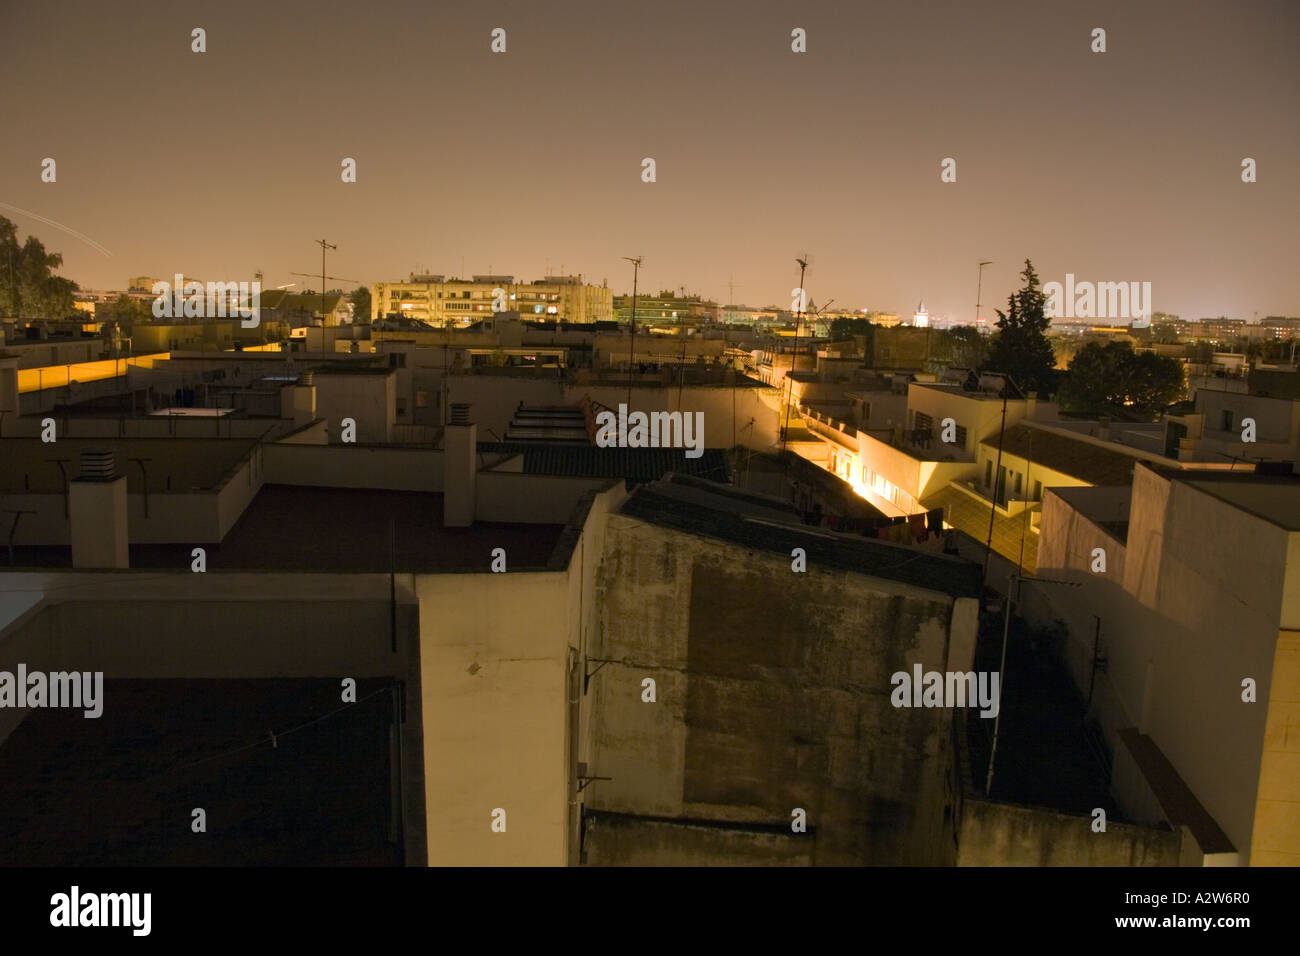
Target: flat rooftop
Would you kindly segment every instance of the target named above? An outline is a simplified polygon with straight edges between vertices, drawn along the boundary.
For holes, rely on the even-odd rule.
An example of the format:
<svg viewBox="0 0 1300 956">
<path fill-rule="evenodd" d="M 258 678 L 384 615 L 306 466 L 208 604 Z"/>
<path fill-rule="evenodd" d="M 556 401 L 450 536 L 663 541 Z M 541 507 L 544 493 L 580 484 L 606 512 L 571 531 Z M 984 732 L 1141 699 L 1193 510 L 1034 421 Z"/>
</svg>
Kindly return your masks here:
<svg viewBox="0 0 1300 956">
<path fill-rule="evenodd" d="M 466 528 L 443 527 L 443 494 L 270 485 L 262 489 L 223 542 L 207 549 L 208 570 L 267 570 L 321 572 L 384 572 L 390 568 L 390 521 L 395 535 L 391 558 L 399 572 L 427 573 L 489 570 L 493 548 L 505 548 L 510 570 L 544 570 L 565 526 L 557 524 L 476 523 Z M 132 548 L 133 567 L 188 567 L 189 545 Z"/>
<path fill-rule="evenodd" d="M 1263 475 L 1254 473 L 1210 472 L 1181 473 L 1173 471 L 1167 473 L 1170 478 L 1182 482 L 1288 531 L 1300 531 L 1300 475 Z"/>
<path fill-rule="evenodd" d="M 495 442 L 477 442 L 479 455 L 504 455 L 497 465 L 518 455 L 523 455 L 522 469 L 524 474 L 623 479 L 641 482 L 657 480 L 670 473 L 686 474 L 722 481 L 728 480 L 729 470 L 726 453 L 718 449 L 705 449 L 699 458 L 686 458 L 683 449 L 601 447 L 590 444 L 583 433 L 581 444 L 569 444 L 517 441 Z"/>
<path fill-rule="evenodd" d="M 1000 403 L 1004 400 L 1001 395 L 995 392 L 966 390 L 963 385 L 954 383 L 912 382 L 908 384 L 973 400 L 996 402 Z M 1009 397 L 1008 402 L 1024 401 L 1025 400 Z"/>
<path fill-rule="evenodd" d="M 388 732 L 392 702 L 379 679 L 358 680 L 358 702 L 339 712 L 338 684 L 320 680 L 260 679 L 256 680 L 105 680 L 102 716 L 85 720 L 81 710 L 33 709 L 0 749 L 0 859 L 7 865 L 45 866 L 234 865 L 402 865 L 402 852 L 387 840 L 390 777 Z M 209 839 L 191 833 L 188 807 L 208 808 Z"/>
<path fill-rule="evenodd" d="M 131 569 L 188 571 L 194 545 L 206 548 L 207 571 L 262 571 L 324 573 L 387 573 L 392 566 L 400 573 L 488 572 L 493 548 L 505 548 L 509 570 L 546 570 L 554 553 L 573 542 L 560 543 L 564 524 L 476 523 L 468 528 L 447 528 L 442 525 L 443 498 L 441 494 L 379 490 L 265 485 L 221 544 L 133 544 L 130 548 Z M 17 567 L 72 567 L 69 547 L 19 547 L 15 549 Z M 390 523 L 396 538 L 390 551 Z"/>
<path fill-rule="evenodd" d="M 55 460 L 62 460 L 69 479 L 78 476 L 80 451 L 85 447 L 108 448 L 114 452 L 117 473 L 126 475 L 128 493 L 138 494 L 143 492 L 141 469 L 131 458 L 145 459 L 150 492 L 205 490 L 217 489 L 233 468 L 247 457 L 257 442 L 251 439 L 200 438 L 59 438 L 56 442 L 44 443 L 38 438 L 0 438 L 0 494 L 18 494 L 26 492 L 41 494 L 62 494 L 65 489 L 64 476 Z"/>
<path fill-rule="evenodd" d="M 719 539 L 753 549 L 778 553 L 788 560 L 793 548 L 803 547 L 813 563 L 898 582 L 960 598 L 979 595 L 981 567 L 972 562 L 852 534 L 841 534 L 805 525 L 790 505 L 778 499 L 687 476 L 671 475 L 664 480 L 638 488 L 622 505 L 621 513 L 680 532 Z"/>
</svg>

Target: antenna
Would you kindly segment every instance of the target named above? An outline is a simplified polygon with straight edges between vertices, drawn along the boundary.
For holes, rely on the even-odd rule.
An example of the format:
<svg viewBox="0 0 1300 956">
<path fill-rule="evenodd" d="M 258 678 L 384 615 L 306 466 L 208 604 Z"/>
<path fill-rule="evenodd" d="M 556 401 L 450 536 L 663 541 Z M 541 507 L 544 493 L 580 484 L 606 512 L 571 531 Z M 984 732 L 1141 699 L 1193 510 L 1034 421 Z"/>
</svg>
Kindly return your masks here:
<svg viewBox="0 0 1300 956">
<path fill-rule="evenodd" d="M 985 265 L 992 264 L 992 260 L 983 260 L 978 263 L 977 296 L 975 319 L 977 329 L 980 324 L 979 314 L 982 285 L 982 270 Z"/>
<path fill-rule="evenodd" d="M 785 467 L 788 473 L 789 462 L 786 458 L 786 449 L 788 437 L 789 413 L 790 400 L 792 396 L 793 380 L 791 376 L 797 363 L 799 330 L 803 317 L 803 311 L 806 305 L 806 293 L 804 285 L 805 274 L 811 260 L 809 254 L 805 253 L 794 261 L 800 266 L 800 276 L 797 301 L 800 309 L 796 315 L 796 325 L 793 349 L 791 359 L 791 370 L 786 373 L 787 387 L 785 409 L 785 423 L 781 429 L 782 439 L 782 457 Z"/>
</svg>

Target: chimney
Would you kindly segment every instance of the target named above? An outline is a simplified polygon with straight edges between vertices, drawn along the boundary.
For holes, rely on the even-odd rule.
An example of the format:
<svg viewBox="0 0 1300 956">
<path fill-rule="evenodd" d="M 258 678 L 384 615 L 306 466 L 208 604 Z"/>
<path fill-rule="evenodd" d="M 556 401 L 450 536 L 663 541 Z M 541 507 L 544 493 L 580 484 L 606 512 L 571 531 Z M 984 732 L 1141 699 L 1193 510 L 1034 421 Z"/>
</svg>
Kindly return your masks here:
<svg viewBox="0 0 1300 956">
<path fill-rule="evenodd" d="M 69 497 L 70 534 L 74 568 L 129 568 L 129 559 L 127 509 L 127 478 L 117 473 L 113 451 L 100 447 L 85 447 L 80 451 L 78 477 L 70 481 Z"/>
<path fill-rule="evenodd" d="M 477 442 L 475 425 L 469 421 L 470 404 L 453 402 L 450 407 L 450 420 L 445 429 L 444 450 L 444 527 L 465 527 L 473 525 L 476 503 Z"/>
<path fill-rule="evenodd" d="M 282 390 L 282 406 L 281 417 L 292 417 L 295 429 L 316 420 L 316 391 L 313 373 L 308 371 L 300 374 L 298 382 L 285 388 L 293 390 L 290 396 L 285 396 L 285 390 Z M 289 397 L 291 405 L 288 409 L 283 408 L 285 397 Z"/>
</svg>

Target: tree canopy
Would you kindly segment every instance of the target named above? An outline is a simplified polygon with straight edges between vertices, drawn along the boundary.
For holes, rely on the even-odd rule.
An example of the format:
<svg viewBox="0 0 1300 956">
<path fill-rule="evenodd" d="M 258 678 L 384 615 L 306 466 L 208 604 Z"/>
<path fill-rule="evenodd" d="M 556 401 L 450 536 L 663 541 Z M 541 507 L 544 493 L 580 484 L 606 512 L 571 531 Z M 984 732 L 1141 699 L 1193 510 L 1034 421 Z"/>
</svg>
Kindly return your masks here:
<svg viewBox="0 0 1300 956">
<path fill-rule="evenodd" d="M 1150 352 L 1135 352 L 1127 342 L 1111 342 L 1104 345 L 1096 342 L 1086 345 L 1076 353 L 1063 377 L 1058 397 L 1063 411 L 1088 417 L 1109 416 L 1120 420 L 1153 421 L 1163 409 L 1181 399 L 1184 391 L 1184 368 L 1178 360 Z"/>
<path fill-rule="evenodd" d="M 353 321 L 361 323 L 370 322 L 371 310 L 371 297 L 369 287 L 361 286 L 352 291 L 349 298 L 353 308 Z"/>
<path fill-rule="evenodd" d="M 39 239 L 29 235 L 23 244 L 18 242 L 16 225 L 0 216 L 0 316 L 20 318 L 65 318 L 75 311 L 73 294 L 78 288 L 75 282 L 53 274 L 62 264 L 62 254 L 47 252 Z"/>
<path fill-rule="evenodd" d="M 1007 311 L 998 310 L 997 332 L 993 338 L 984 371 L 1008 373 L 1021 389 L 1038 391 L 1042 396 L 1054 392 L 1058 377 L 1052 345 L 1046 334 L 1051 319 L 1045 314 L 1046 296 L 1039 286 L 1039 280 L 1031 261 L 1026 259 L 1022 277 L 1025 283 L 1022 289 L 1011 294 Z"/>
</svg>

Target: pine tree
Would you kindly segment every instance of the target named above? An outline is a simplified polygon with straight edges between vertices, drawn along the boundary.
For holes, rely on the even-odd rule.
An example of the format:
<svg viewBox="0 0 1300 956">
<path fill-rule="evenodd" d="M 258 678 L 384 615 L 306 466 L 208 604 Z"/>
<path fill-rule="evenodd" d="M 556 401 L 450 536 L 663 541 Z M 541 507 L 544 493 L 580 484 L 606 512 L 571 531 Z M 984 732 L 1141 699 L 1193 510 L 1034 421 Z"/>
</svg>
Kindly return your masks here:
<svg viewBox="0 0 1300 956">
<path fill-rule="evenodd" d="M 1054 391 L 1057 379 L 1054 350 L 1046 334 L 1051 319 L 1045 314 L 1046 295 L 1039 286 L 1039 280 L 1031 261 L 1025 259 L 1024 287 L 1010 296 L 1008 311 L 998 310 L 998 329 L 984 367 L 986 371 L 1007 373 L 1023 391 L 1037 391 L 1042 398 Z"/>
</svg>

